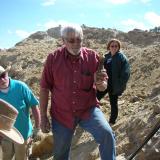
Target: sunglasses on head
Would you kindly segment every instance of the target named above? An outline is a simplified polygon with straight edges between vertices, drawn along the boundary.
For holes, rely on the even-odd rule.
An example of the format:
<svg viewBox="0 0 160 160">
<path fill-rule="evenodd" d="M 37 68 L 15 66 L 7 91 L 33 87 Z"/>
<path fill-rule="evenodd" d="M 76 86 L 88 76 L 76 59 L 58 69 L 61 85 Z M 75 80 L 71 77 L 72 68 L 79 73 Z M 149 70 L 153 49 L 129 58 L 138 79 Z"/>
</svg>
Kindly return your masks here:
<svg viewBox="0 0 160 160">
<path fill-rule="evenodd" d="M 67 38 L 66 37 L 66 41 L 69 43 L 81 43 L 83 39 L 79 38 L 69 38 L 71 39 Z"/>
<path fill-rule="evenodd" d="M 6 77 L 6 73 L 5 72 L 0 75 L 0 79 L 5 78 Z"/>
</svg>

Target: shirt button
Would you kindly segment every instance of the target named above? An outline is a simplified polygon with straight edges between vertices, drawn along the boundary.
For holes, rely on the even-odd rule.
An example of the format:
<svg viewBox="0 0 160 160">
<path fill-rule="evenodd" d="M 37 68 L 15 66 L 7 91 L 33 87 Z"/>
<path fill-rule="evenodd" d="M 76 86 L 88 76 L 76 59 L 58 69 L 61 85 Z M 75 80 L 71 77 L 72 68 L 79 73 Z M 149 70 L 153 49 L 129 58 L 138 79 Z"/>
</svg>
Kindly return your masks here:
<svg viewBox="0 0 160 160">
<path fill-rule="evenodd" d="M 73 95 L 74 94 L 77 92 L 73 91 Z"/>
<path fill-rule="evenodd" d="M 75 104 L 74 100 L 72 103 L 73 104 Z"/>
<path fill-rule="evenodd" d="M 76 81 L 72 81 L 75 83 L 76 83 Z"/>
</svg>

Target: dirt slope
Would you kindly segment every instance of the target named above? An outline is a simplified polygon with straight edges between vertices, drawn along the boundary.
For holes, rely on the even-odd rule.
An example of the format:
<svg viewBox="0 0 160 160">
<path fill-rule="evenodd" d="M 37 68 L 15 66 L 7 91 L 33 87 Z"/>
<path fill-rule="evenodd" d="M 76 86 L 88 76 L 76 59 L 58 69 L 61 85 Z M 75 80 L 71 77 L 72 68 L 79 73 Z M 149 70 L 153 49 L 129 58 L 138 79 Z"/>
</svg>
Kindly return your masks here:
<svg viewBox="0 0 160 160">
<path fill-rule="evenodd" d="M 134 30 L 127 33 L 124 33 L 120 31 L 108 29 L 109 30 L 94 28 L 90 28 L 83 25 L 85 34 L 84 45 L 94 49 L 104 54 L 107 40 L 114 37 L 120 39 L 123 45 L 122 51 L 126 53 L 131 65 L 131 77 L 128 84 L 127 89 L 120 99 L 119 104 L 119 114 L 118 121 L 113 128 L 116 137 L 117 159 L 125 159 L 138 147 L 160 118 L 160 37 L 159 33 L 146 32 L 139 30 Z M 59 28 L 54 28 L 44 32 L 38 32 L 32 35 L 23 41 L 18 43 L 15 47 L 5 50 L 0 50 L 0 65 L 6 66 L 11 65 L 12 66 L 10 74 L 13 78 L 19 79 L 24 81 L 33 89 L 35 94 L 39 97 L 39 81 L 44 61 L 48 53 L 54 50 L 54 49 L 62 44 L 59 38 Z M 90 135 L 79 128 L 73 140 L 72 151 L 71 156 L 73 160 L 99 160 L 98 148 Z M 139 160 L 160 160 L 160 130 L 134 159 Z M 104 100 L 101 101 L 102 107 L 107 119 L 108 119 L 110 112 L 110 108 L 107 95 Z"/>
</svg>

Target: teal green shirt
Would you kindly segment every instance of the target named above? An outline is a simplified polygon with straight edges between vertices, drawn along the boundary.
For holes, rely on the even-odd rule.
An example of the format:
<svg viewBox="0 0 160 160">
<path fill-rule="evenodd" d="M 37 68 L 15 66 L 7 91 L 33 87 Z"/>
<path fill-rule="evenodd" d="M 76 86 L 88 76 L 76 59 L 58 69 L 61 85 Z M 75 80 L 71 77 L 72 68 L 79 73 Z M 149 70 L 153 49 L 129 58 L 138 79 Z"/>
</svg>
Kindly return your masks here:
<svg viewBox="0 0 160 160">
<path fill-rule="evenodd" d="M 14 80 L 10 78 L 10 85 L 9 89 L 7 93 L 4 93 L 0 91 L 0 98 L 6 101 L 15 107 L 19 112 L 16 121 L 14 125 L 16 129 L 17 128 L 22 135 L 25 140 L 27 140 L 28 137 L 32 135 L 32 132 L 33 128 L 32 123 L 30 117 L 30 112 L 29 114 L 30 107 L 32 107 L 38 105 L 39 103 L 37 99 L 27 85 L 23 82 L 16 80 Z"/>
</svg>

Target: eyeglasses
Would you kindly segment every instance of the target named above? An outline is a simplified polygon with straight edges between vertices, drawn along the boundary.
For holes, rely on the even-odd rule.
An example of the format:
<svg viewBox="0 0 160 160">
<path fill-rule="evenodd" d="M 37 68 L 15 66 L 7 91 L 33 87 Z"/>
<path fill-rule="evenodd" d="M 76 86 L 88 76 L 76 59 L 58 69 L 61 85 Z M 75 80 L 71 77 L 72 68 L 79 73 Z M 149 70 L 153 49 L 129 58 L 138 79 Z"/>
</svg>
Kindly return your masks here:
<svg viewBox="0 0 160 160">
<path fill-rule="evenodd" d="M 0 75 L 0 79 L 5 78 L 6 77 L 6 73 L 5 72 Z"/>
<path fill-rule="evenodd" d="M 112 45 L 109 47 L 114 48 L 118 48 L 118 45 Z"/>
<path fill-rule="evenodd" d="M 69 43 L 73 44 L 74 43 L 80 43 L 84 40 L 83 39 L 79 38 L 69 38 L 71 39 L 67 38 L 65 40 Z"/>
</svg>

